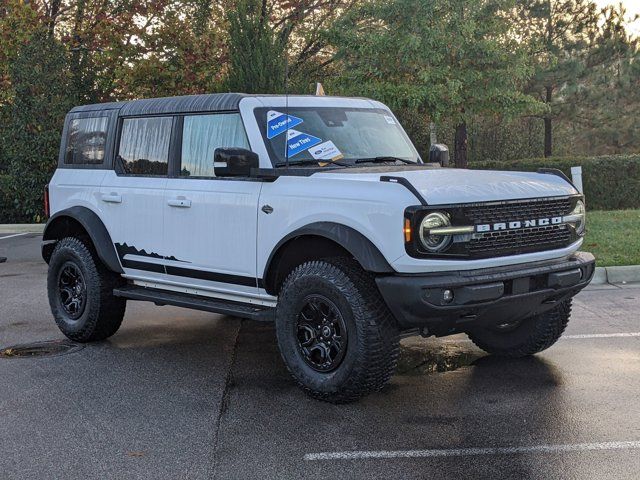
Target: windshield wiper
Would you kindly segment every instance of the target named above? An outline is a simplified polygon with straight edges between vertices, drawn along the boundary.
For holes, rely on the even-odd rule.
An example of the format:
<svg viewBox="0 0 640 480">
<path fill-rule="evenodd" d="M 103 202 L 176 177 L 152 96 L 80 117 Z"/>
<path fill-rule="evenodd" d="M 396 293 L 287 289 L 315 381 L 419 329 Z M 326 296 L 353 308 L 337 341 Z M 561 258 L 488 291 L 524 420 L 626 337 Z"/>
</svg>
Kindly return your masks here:
<svg viewBox="0 0 640 480">
<path fill-rule="evenodd" d="M 313 165 L 320 166 L 319 164 L 328 164 L 324 167 L 331 165 L 336 165 L 344 167 L 352 166 L 352 164 L 344 163 L 339 161 L 325 160 L 307 159 L 302 160 L 290 161 L 289 160 L 288 165 L 290 166 Z M 287 162 L 278 162 L 275 167 L 287 166 Z"/>
<path fill-rule="evenodd" d="M 336 165 L 344 167 L 351 167 L 356 164 L 365 163 L 383 163 L 399 161 L 406 164 L 415 165 L 418 163 L 404 158 L 389 156 L 377 156 L 379 157 L 360 158 L 351 163 L 347 163 L 339 161 L 308 159 L 291 161 L 287 164 L 290 166 L 313 165 L 319 165 L 321 163 L 326 163 L 325 167 L 331 165 Z M 276 167 L 286 166 L 287 162 L 277 162 Z"/>
<path fill-rule="evenodd" d="M 402 158 L 398 157 L 390 156 L 377 156 L 379 157 L 363 158 L 357 159 L 355 162 L 356 164 L 361 163 L 375 163 L 392 162 L 398 161 L 402 162 L 406 164 L 417 164 L 417 162 Z"/>
</svg>

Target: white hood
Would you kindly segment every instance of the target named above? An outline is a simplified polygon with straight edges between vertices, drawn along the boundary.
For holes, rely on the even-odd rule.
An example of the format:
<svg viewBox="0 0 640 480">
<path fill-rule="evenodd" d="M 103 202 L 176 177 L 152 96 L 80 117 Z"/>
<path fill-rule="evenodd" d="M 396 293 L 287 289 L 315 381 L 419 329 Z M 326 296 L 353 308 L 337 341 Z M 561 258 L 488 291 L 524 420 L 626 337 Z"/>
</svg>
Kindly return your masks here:
<svg viewBox="0 0 640 480">
<path fill-rule="evenodd" d="M 572 195 L 578 193 L 572 185 L 558 175 L 527 172 L 521 172 L 433 168 L 435 169 L 411 170 L 393 172 L 373 173 L 370 170 L 366 173 L 358 173 L 356 169 L 343 170 L 319 175 L 327 175 L 331 178 L 342 177 L 349 180 L 380 181 L 380 176 L 406 177 L 422 195 L 429 205 L 469 203 L 560 196 Z"/>
</svg>

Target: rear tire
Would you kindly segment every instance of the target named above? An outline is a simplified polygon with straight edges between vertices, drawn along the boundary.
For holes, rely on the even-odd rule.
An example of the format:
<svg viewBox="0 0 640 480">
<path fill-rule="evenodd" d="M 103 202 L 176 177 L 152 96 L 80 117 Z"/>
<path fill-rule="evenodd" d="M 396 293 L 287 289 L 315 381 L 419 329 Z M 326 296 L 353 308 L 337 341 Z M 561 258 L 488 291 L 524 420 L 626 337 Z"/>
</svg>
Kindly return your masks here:
<svg viewBox="0 0 640 480">
<path fill-rule="evenodd" d="M 289 371 L 300 387 L 313 398 L 334 403 L 344 403 L 351 402 L 366 394 L 380 390 L 394 374 L 399 352 L 399 334 L 395 321 L 379 293 L 373 277 L 352 260 L 343 258 L 307 262 L 295 268 L 285 281 L 281 290 L 276 315 L 276 327 L 278 343 L 282 357 Z"/>
<path fill-rule="evenodd" d="M 550 347 L 560 338 L 568 323 L 571 311 L 571 299 L 562 302 L 553 309 L 541 314 L 533 316 L 523 320 L 516 326 L 503 331 L 497 328 L 487 328 L 467 333 L 469 338 L 480 348 L 488 353 L 499 356 L 515 358 L 536 354 Z"/>
<path fill-rule="evenodd" d="M 107 270 L 98 258 L 93 247 L 74 237 L 68 237 L 59 241 L 54 248 L 49 264 L 47 284 L 49 301 L 55 321 L 62 333 L 70 339 L 77 342 L 87 342 L 103 340 L 115 334 L 119 328 L 125 313 L 126 300 L 113 296 L 113 289 L 123 284 L 124 280 L 119 275 Z"/>
</svg>

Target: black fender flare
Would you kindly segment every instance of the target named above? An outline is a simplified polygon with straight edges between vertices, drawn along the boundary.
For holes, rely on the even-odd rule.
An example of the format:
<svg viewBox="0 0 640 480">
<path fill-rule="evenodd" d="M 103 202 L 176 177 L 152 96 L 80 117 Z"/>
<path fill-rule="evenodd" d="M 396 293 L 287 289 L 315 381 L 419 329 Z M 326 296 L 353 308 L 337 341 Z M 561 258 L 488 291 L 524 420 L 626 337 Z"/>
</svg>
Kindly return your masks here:
<svg viewBox="0 0 640 480">
<path fill-rule="evenodd" d="M 43 258 L 48 261 L 45 251 L 46 246 L 52 242 L 60 239 L 57 230 L 65 218 L 74 220 L 78 222 L 88 234 L 94 246 L 99 258 L 108 269 L 117 273 L 124 273 L 119 261 L 116 250 L 109 233 L 99 216 L 91 210 L 85 207 L 79 206 L 76 206 L 57 212 L 48 220 L 44 230 L 42 252 Z"/>
<path fill-rule="evenodd" d="M 288 234 L 279 241 L 272 251 L 266 263 L 262 278 L 266 279 L 274 258 L 282 246 L 294 238 L 304 236 L 314 236 L 323 237 L 336 243 L 348 251 L 360 264 L 364 270 L 375 273 L 393 273 L 394 270 L 380 251 L 368 238 L 358 231 L 351 227 L 342 224 L 331 222 L 317 222 L 309 224 L 294 231 Z"/>
</svg>

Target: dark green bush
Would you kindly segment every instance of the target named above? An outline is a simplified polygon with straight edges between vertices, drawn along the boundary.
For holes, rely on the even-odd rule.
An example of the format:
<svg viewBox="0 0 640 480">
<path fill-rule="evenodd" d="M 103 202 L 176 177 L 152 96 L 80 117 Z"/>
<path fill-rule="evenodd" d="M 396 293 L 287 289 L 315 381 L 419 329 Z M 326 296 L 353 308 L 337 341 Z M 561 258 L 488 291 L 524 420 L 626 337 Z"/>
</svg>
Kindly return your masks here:
<svg viewBox="0 0 640 480">
<path fill-rule="evenodd" d="M 40 222 L 44 220 L 43 201 L 44 188 L 55 170 L 62 128 L 66 112 L 71 108 L 73 101 L 69 95 L 69 73 L 65 66 L 65 47 L 46 32 L 37 32 L 20 49 L 17 56 L 10 69 L 11 82 L 15 95 L 8 111 L 2 117 L 10 120 L 3 127 L 2 137 L 3 145 L 3 157 L 9 160 L 6 171 L 11 177 L 8 188 L 13 215 L 26 222 Z"/>
<path fill-rule="evenodd" d="M 591 210 L 611 210 L 640 208 L 640 154 L 636 155 L 617 155 L 593 157 L 558 157 L 527 159 L 501 162 L 491 161 L 473 163 L 472 168 L 482 169 L 534 171 L 540 168 L 556 168 L 561 170 L 571 179 L 571 166 L 582 166 L 582 176 L 587 208 Z"/>
<path fill-rule="evenodd" d="M 7 212 L 8 213 L 9 186 L 9 178 L 4 175 L 0 175 L 0 224 L 5 223 L 9 223 L 5 220 L 8 218 Z"/>
<path fill-rule="evenodd" d="M 16 209 L 13 201 L 13 197 L 10 185 L 10 177 L 7 175 L 0 175 L 0 224 L 7 223 L 15 223 L 24 220 L 17 215 Z"/>
</svg>

